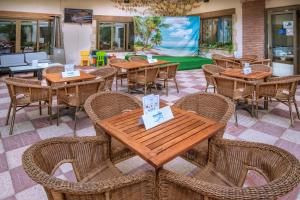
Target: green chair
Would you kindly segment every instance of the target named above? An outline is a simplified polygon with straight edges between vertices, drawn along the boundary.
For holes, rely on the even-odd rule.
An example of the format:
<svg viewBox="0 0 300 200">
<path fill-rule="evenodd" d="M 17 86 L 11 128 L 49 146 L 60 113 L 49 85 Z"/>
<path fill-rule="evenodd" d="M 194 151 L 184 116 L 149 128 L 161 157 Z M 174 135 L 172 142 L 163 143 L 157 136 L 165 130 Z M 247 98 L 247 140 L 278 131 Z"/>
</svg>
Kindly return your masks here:
<svg viewBox="0 0 300 200">
<path fill-rule="evenodd" d="M 96 52 L 96 57 L 97 57 L 96 61 L 96 65 L 97 67 L 105 65 L 105 58 L 106 52 L 105 52 L 100 51 Z"/>
</svg>

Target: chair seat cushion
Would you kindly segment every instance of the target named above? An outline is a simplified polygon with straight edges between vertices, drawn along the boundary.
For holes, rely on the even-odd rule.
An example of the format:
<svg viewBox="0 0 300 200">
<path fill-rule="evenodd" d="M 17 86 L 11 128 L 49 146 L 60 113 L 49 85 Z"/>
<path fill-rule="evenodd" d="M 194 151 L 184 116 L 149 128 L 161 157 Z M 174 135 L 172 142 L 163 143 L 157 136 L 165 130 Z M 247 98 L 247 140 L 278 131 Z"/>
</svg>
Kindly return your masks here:
<svg viewBox="0 0 300 200">
<path fill-rule="evenodd" d="M 122 173 L 112 164 L 110 160 L 107 160 L 100 164 L 102 165 L 90 171 L 80 182 L 97 182 L 108 179 L 115 178 L 122 176 Z"/>
</svg>

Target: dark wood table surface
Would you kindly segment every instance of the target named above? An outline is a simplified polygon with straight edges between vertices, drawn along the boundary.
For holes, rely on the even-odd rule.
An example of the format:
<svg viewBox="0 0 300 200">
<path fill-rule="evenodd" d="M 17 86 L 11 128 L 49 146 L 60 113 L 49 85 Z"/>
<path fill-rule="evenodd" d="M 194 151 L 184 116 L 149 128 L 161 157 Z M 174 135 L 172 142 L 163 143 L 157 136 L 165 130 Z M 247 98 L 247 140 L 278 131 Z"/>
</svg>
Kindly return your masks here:
<svg viewBox="0 0 300 200">
<path fill-rule="evenodd" d="M 44 76 L 47 81 L 49 81 L 50 84 L 55 83 L 61 83 L 68 82 L 66 83 L 82 81 L 86 80 L 90 80 L 96 78 L 96 76 L 82 71 L 80 71 L 80 76 L 64 78 L 62 77 L 62 73 L 57 73 L 45 74 Z"/>
<path fill-rule="evenodd" d="M 173 107 L 172 108 L 174 117 L 175 118 L 146 131 L 143 125 L 138 122 L 143 113 L 142 109 L 138 109 L 117 115 L 107 119 L 97 122 L 107 133 L 124 144 L 150 164 L 157 169 L 161 168 L 164 164 L 187 151 L 202 141 L 216 134 L 220 130 L 225 128 L 225 124 L 219 123 L 205 117 Z"/>
<path fill-rule="evenodd" d="M 149 63 L 145 60 L 144 62 L 142 61 L 132 61 L 116 63 L 111 64 L 109 64 L 113 67 L 129 70 L 141 68 L 145 67 L 149 67 L 163 64 L 169 63 L 168 61 L 158 60 L 158 62 L 152 63 L 151 64 Z"/>
<path fill-rule="evenodd" d="M 252 73 L 245 75 L 247 74 L 244 74 L 242 69 L 227 69 L 223 72 L 221 72 L 221 75 L 229 76 L 229 77 L 245 79 L 250 80 L 257 80 L 264 79 L 272 75 L 272 72 L 256 71 L 252 71 Z"/>
</svg>

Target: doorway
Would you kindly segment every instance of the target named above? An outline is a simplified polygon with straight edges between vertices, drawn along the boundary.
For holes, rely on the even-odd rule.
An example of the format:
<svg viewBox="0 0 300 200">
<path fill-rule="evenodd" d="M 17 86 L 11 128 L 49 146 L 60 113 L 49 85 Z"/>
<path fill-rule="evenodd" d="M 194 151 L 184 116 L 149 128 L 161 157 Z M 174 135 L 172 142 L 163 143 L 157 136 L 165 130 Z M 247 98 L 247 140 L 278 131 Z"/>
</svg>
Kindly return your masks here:
<svg viewBox="0 0 300 200">
<path fill-rule="evenodd" d="M 278 11 L 278 9 L 275 11 L 268 10 L 268 58 L 272 60 L 273 74 L 276 76 L 285 76 L 292 75 L 300 73 L 299 64 L 299 32 L 299 12 L 296 10 L 288 10 Z"/>
</svg>

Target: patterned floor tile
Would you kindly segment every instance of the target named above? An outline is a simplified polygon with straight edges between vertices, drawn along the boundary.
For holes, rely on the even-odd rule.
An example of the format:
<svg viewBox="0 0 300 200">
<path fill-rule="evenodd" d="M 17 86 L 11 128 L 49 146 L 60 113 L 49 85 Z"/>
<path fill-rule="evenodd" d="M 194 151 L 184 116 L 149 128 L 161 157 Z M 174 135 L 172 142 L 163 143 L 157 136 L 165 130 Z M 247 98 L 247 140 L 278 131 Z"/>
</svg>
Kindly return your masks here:
<svg viewBox="0 0 300 200">
<path fill-rule="evenodd" d="M 15 168 L 11 170 L 10 169 L 10 173 L 12 180 L 12 184 L 13 182 L 14 189 L 16 193 L 21 192 L 21 191 L 31 187 L 37 184 L 30 178 L 28 176 L 25 172 L 22 166 L 20 166 Z"/>
<path fill-rule="evenodd" d="M 17 200 L 46 200 L 47 198 L 46 194 L 42 186 L 40 185 L 36 185 L 32 187 L 31 187 L 16 194 L 15 196 Z"/>
<path fill-rule="evenodd" d="M 289 129 L 285 131 L 281 137 L 281 139 L 285 139 L 286 140 L 300 145 L 300 136 L 299 132 L 292 130 Z"/>
<path fill-rule="evenodd" d="M 60 123 L 58 127 L 57 125 L 53 125 L 43 128 L 37 129 L 37 133 L 38 133 L 41 139 L 45 139 L 53 137 L 57 137 L 62 136 L 66 134 L 72 133 L 73 131 L 68 125 L 64 123 Z"/>
<path fill-rule="evenodd" d="M 26 146 L 9 151 L 6 152 L 6 157 L 9 169 L 14 169 L 12 168 L 18 167 L 22 165 L 22 156 L 24 152 L 29 146 L 30 145 Z"/>
<path fill-rule="evenodd" d="M 273 145 L 274 144 L 275 144 L 278 139 L 279 138 L 261 132 L 250 129 L 247 129 L 247 130 L 240 134 L 239 137 L 240 139 L 248 141 L 264 143 Z"/>
<path fill-rule="evenodd" d="M 4 172 L 0 173 L 0 199 L 3 199 L 11 196 L 14 195 L 15 192 L 13 187 L 11 177 L 9 173 L 9 171 Z"/>
<path fill-rule="evenodd" d="M 257 121 L 251 128 L 252 129 L 271 135 L 278 137 L 280 137 L 286 129 L 287 128 L 284 128 L 280 126 L 278 126 L 275 124 L 270 123 L 261 121 Z"/>
</svg>

